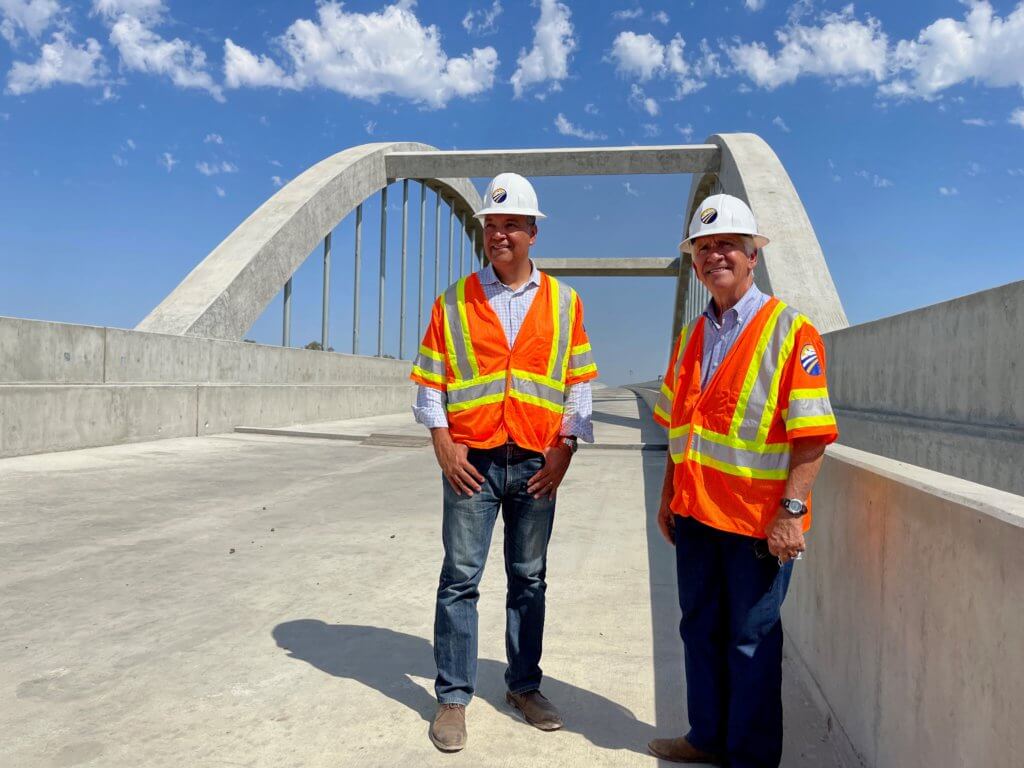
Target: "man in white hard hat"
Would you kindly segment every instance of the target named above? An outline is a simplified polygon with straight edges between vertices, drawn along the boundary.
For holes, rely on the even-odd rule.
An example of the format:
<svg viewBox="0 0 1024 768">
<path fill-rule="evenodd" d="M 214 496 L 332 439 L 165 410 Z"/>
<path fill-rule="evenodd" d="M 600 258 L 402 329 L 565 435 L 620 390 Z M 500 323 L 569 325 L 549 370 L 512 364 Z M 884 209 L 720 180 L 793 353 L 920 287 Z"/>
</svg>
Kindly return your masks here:
<svg viewBox="0 0 1024 768">
<path fill-rule="evenodd" d="M 653 740 L 648 747 L 654 755 L 673 762 L 726 762 L 733 768 L 776 768 L 782 753 L 781 663 L 783 638 L 780 614 L 795 560 L 801 557 L 810 523 L 811 490 L 826 448 L 838 435 L 827 389 L 824 350 L 820 336 L 807 318 L 778 299 L 762 293 L 753 282 L 760 249 L 767 244 L 747 204 L 735 197 L 719 193 L 706 199 L 697 207 L 680 250 L 691 255 L 694 274 L 713 296 L 705 311 L 680 332 L 664 380 L 654 417 L 669 430 L 669 452 L 658 519 L 663 536 L 675 546 L 690 729 L 686 736 Z"/>
<path fill-rule="evenodd" d="M 533 186 L 518 174 L 504 173 L 492 179 L 477 217 L 483 224 L 486 267 L 450 286 L 437 300 L 410 377 L 419 385 L 415 411 L 416 419 L 430 429 L 444 491 L 442 534 L 444 556 L 436 602 L 434 648 L 438 672 L 434 687 L 439 705 L 428 735 L 440 751 L 456 752 L 466 745 L 465 709 L 474 695 L 477 669 L 477 603 L 480 583 L 497 514 L 501 508 L 505 529 L 507 700 L 531 724 L 542 730 L 560 729 L 563 720 L 555 706 L 540 693 L 548 543 L 552 529 L 556 493 L 580 439 L 592 441 L 590 380 L 598 376 L 583 323 L 583 305 L 575 291 L 537 269 L 528 256 L 542 215 Z"/>
</svg>

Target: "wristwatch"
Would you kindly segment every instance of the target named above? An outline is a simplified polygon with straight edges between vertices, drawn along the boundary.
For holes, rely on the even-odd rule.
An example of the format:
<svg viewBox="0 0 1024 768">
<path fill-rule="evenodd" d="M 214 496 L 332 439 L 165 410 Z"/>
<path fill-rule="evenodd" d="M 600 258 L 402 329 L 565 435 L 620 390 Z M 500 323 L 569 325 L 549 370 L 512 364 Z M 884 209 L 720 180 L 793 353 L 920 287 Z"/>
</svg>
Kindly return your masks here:
<svg viewBox="0 0 1024 768">
<path fill-rule="evenodd" d="M 800 517 L 804 515 L 808 512 L 808 506 L 802 501 L 797 499 L 783 498 L 780 503 L 782 508 L 793 517 Z"/>
<path fill-rule="evenodd" d="M 571 456 L 578 450 L 578 441 L 576 436 L 559 436 L 559 444 L 563 445 L 569 448 Z"/>
</svg>

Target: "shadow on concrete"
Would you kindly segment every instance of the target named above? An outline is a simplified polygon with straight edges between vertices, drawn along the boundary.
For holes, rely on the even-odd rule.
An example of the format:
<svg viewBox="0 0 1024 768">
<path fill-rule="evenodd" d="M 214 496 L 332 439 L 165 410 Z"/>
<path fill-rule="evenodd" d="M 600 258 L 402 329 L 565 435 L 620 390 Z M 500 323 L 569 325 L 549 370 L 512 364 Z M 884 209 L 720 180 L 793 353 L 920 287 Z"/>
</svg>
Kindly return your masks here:
<svg viewBox="0 0 1024 768">
<path fill-rule="evenodd" d="M 426 639 L 384 628 L 362 625 L 329 624 L 316 619 L 300 619 L 280 624 L 273 629 L 273 636 L 278 646 L 288 651 L 289 657 L 302 660 L 331 675 L 358 681 L 414 711 L 428 723 L 436 710 L 436 701 L 432 694 L 413 681 L 410 676 L 431 679 L 436 675 L 432 646 Z M 542 687 L 545 695 L 558 705 L 565 717 L 565 730 L 578 733 L 596 746 L 607 749 L 626 750 L 646 754 L 646 744 L 654 735 L 654 727 L 635 718 L 631 711 L 600 695 L 545 675 Z M 506 664 L 492 659 L 479 659 L 477 696 L 512 718 L 521 719 L 506 703 L 503 676 Z"/>
</svg>

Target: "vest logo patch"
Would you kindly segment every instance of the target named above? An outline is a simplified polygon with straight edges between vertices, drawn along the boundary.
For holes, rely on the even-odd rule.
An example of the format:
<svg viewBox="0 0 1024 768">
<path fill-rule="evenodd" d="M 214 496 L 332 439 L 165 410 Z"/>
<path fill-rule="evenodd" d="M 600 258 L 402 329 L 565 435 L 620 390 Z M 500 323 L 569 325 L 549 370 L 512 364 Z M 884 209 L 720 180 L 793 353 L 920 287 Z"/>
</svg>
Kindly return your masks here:
<svg viewBox="0 0 1024 768">
<path fill-rule="evenodd" d="M 504 202 L 507 198 L 507 191 L 503 188 L 495 188 L 492 193 L 492 200 L 496 203 L 500 203 Z"/>
<path fill-rule="evenodd" d="M 810 344 L 806 344 L 800 351 L 800 362 L 802 367 L 808 374 L 816 376 L 821 374 L 821 368 L 818 356 L 814 346 Z"/>
<path fill-rule="evenodd" d="M 718 214 L 717 210 L 709 207 L 700 212 L 700 220 L 705 224 L 713 223 L 717 218 Z"/>
</svg>

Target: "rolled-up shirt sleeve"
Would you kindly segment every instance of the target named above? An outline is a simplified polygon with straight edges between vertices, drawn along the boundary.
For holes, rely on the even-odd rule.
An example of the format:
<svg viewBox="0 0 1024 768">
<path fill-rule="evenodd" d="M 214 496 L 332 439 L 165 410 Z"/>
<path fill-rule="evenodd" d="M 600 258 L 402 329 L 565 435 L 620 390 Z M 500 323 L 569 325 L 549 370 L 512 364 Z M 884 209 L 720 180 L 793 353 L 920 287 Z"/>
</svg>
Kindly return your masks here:
<svg viewBox="0 0 1024 768">
<path fill-rule="evenodd" d="M 561 435 L 573 435 L 580 439 L 590 443 L 594 442 L 592 419 L 593 406 L 592 399 L 592 390 L 589 380 L 568 386 L 562 420 Z"/>
<path fill-rule="evenodd" d="M 429 429 L 438 428 L 447 428 L 449 424 L 446 415 L 446 392 L 431 387 L 420 385 L 417 391 L 416 403 L 412 408 L 415 420 Z"/>
</svg>

